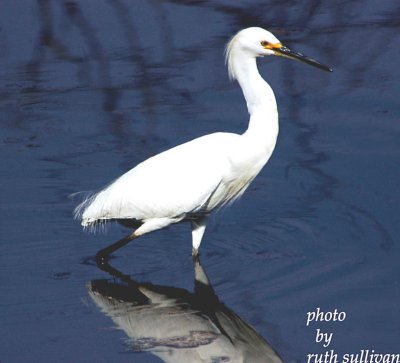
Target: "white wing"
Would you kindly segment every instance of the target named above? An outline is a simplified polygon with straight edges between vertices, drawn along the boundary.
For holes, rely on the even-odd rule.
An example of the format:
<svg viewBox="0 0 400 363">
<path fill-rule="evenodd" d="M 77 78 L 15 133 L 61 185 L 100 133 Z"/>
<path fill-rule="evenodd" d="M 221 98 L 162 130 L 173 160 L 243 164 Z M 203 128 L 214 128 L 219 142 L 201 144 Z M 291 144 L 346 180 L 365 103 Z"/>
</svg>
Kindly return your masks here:
<svg viewBox="0 0 400 363">
<path fill-rule="evenodd" d="M 188 213 L 194 213 L 202 209 L 207 212 L 226 202 L 228 197 L 223 187 L 224 177 L 231 174 L 231 161 L 228 155 L 232 155 L 232 151 L 237 145 L 239 135 L 228 133 L 213 133 L 196 139 L 168 150 L 146 160 L 117 179 L 109 186 L 93 197 L 83 202 L 76 210 L 82 210 L 82 225 L 89 225 L 97 220 L 130 218 L 140 220 L 147 220 L 157 218 L 178 218 Z"/>
</svg>

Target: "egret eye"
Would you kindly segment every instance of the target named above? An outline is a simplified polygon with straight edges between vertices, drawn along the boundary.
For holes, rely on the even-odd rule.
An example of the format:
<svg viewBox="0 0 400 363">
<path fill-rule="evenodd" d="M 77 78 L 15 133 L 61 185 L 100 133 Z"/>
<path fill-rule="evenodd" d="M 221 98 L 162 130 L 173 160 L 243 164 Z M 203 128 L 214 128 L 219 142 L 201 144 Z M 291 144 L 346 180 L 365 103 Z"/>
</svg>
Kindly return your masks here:
<svg viewBox="0 0 400 363">
<path fill-rule="evenodd" d="M 267 41 L 264 40 L 259 43 L 264 47 L 268 46 L 270 43 Z"/>
</svg>

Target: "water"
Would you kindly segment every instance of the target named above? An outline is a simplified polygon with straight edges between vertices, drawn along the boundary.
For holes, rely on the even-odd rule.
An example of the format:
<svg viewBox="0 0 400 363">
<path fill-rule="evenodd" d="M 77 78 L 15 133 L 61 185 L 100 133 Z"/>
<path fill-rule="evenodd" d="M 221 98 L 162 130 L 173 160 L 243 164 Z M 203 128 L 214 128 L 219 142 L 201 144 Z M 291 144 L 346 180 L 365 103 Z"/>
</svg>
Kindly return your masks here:
<svg viewBox="0 0 400 363">
<path fill-rule="evenodd" d="M 129 232 L 116 224 L 96 236 L 83 232 L 71 213 L 80 198 L 68 199 L 72 193 L 99 188 L 145 158 L 189 139 L 215 131 L 243 132 L 248 120 L 239 86 L 229 82 L 223 59 L 224 44 L 237 30 L 249 26 L 266 26 L 286 44 L 335 68 L 332 75 L 290 60 L 260 59 L 260 71 L 275 90 L 280 112 L 280 135 L 274 156 L 240 201 L 212 218 L 201 247 L 201 262 L 219 301 L 247 326 L 251 326 L 287 362 L 305 362 L 308 353 L 322 353 L 333 348 L 339 356 L 368 349 L 381 353 L 399 353 L 400 327 L 399 225 L 399 105 L 398 38 L 400 9 L 395 1 L 367 1 L 342 2 L 322 1 L 305 2 L 273 1 L 205 1 L 191 2 L 119 1 L 107 2 L 3 1 L 0 5 L 0 165 L 1 180 L 0 257 L 0 362 L 161 362 L 152 352 L 140 351 L 90 297 L 88 288 L 98 279 L 123 284 L 91 263 L 96 251 Z M 188 296 L 194 292 L 194 267 L 191 259 L 190 231 L 188 225 L 179 225 L 147 235 L 120 251 L 110 264 L 136 282 L 178 289 Z M 323 311 L 346 311 L 344 322 L 318 322 L 306 327 L 306 314 L 319 308 Z M 315 341 L 317 329 L 334 335 L 328 348 Z M 173 349 L 163 340 L 157 341 L 165 349 Z"/>
</svg>

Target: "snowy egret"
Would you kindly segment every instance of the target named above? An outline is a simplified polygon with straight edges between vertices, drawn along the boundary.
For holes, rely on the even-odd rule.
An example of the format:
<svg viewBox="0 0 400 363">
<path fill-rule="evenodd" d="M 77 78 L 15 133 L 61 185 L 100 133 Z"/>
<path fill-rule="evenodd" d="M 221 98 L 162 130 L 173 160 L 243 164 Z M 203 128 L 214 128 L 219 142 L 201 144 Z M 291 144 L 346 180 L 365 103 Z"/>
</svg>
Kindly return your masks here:
<svg viewBox="0 0 400 363">
<path fill-rule="evenodd" d="M 81 219 L 82 225 L 86 227 L 113 220 L 135 228 L 131 234 L 98 252 L 97 262 L 105 262 L 110 254 L 134 239 L 142 235 L 182 221 L 190 221 L 192 228 L 192 254 L 196 257 L 205 230 L 208 217 L 212 211 L 221 207 L 239 198 L 269 159 L 274 149 L 278 133 L 278 112 L 274 93 L 258 72 L 256 58 L 272 55 L 295 59 L 328 71 L 333 71 L 319 62 L 287 48 L 270 32 L 261 28 L 251 27 L 240 31 L 231 39 L 226 48 L 226 61 L 230 77 L 237 80 L 242 89 L 250 116 L 248 128 L 242 135 L 220 132 L 203 136 L 165 151 L 144 161 L 117 179 L 104 189 L 83 201 L 75 210 L 76 217 Z"/>
</svg>

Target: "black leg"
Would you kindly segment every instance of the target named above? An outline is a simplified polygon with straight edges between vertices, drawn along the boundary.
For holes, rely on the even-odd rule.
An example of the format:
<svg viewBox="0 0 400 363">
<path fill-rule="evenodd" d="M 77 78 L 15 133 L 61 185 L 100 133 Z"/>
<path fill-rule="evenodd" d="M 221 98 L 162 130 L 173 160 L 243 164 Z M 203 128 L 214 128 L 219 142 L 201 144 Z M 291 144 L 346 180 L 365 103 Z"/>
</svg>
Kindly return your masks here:
<svg viewBox="0 0 400 363">
<path fill-rule="evenodd" d="M 103 265 L 107 263 L 110 254 L 111 254 L 120 248 L 124 246 L 135 238 L 137 237 L 133 233 L 116 242 L 97 252 L 96 257 L 96 261 L 98 268 L 102 268 Z"/>
</svg>

